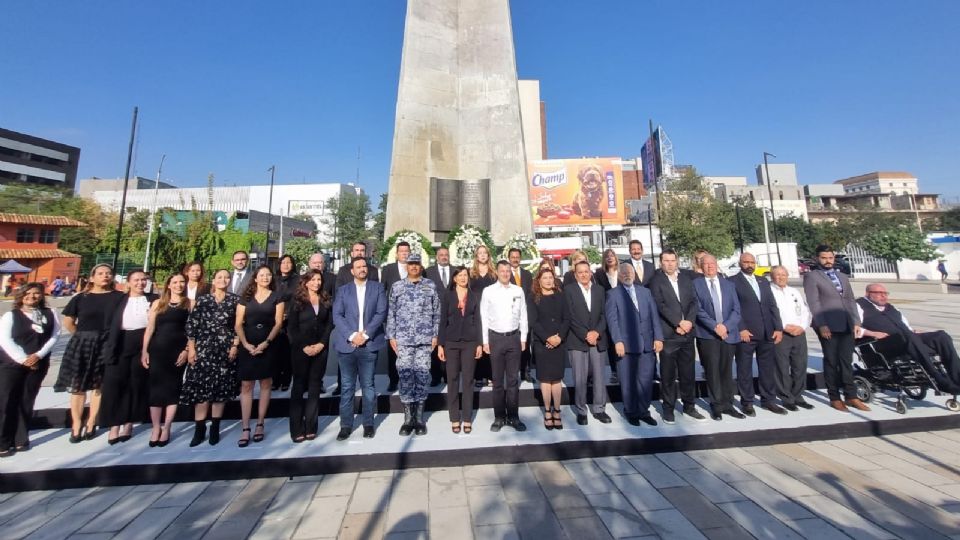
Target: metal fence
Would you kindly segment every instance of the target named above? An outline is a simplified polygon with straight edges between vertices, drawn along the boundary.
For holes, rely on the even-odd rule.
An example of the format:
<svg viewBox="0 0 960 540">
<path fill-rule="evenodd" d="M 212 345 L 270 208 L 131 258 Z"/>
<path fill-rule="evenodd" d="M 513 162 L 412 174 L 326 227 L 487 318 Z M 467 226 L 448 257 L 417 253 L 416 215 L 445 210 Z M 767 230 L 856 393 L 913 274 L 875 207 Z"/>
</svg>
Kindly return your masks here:
<svg viewBox="0 0 960 540">
<path fill-rule="evenodd" d="M 868 274 L 873 276 L 889 274 L 892 276 L 896 276 L 896 269 L 894 264 L 879 258 L 869 253 L 862 247 L 850 244 L 846 248 L 845 252 L 849 263 L 850 263 L 853 276 L 855 277 L 859 274 Z"/>
</svg>

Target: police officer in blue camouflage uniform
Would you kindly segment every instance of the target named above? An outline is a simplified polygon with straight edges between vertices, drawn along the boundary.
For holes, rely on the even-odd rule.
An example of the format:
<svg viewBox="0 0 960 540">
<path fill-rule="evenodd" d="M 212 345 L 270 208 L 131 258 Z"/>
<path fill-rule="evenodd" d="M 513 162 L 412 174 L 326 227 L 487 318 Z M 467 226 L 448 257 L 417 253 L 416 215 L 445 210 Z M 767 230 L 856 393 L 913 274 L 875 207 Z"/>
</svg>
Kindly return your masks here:
<svg viewBox="0 0 960 540">
<path fill-rule="evenodd" d="M 424 435 L 428 432 L 423 419 L 423 411 L 431 380 L 431 354 L 438 342 L 440 303 L 435 284 L 430 279 L 424 278 L 420 253 L 411 253 L 407 259 L 407 277 L 393 284 L 389 293 L 389 308 L 386 327 L 386 335 L 392 348 L 397 354 L 397 368 L 399 376 L 399 395 L 404 407 L 405 420 L 399 432 L 404 437 L 414 432 L 418 435 Z"/>
</svg>

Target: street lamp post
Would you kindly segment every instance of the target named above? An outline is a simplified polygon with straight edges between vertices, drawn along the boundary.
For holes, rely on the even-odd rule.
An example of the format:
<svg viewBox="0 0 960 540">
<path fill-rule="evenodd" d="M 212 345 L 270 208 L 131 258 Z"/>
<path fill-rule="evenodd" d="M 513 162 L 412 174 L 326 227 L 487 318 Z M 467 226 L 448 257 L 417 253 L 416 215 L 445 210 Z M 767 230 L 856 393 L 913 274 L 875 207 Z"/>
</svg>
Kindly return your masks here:
<svg viewBox="0 0 960 540">
<path fill-rule="evenodd" d="M 118 272 L 117 268 L 119 259 L 120 249 L 125 211 L 132 157 L 137 125 L 138 111 L 138 107 L 134 106 L 131 131 L 128 149 L 128 154 L 126 162 L 126 168 L 123 191 L 122 195 L 115 243 L 112 269 L 114 273 Z"/>
<path fill-rule="evenodd" d="M 149 264 L 151 247 L 155 225 L 157 208 L 158 194 L 161 173 L 166 154 L 163 154 L 158 168 L 155 186 L 153 201 L 147 240 L 144 258 L 144 271 L 149 271 Z"/>
<path fill-rule="evenodd" d="M 777 156 L 771 153 L 765 151 L 763 153 L 766 182 L 770 199 L 770 211 L 773 228 L 774 238 L 778 260 L 778 265 L 782 264 L 776 221 L 773 202 L 772 184 L 772 180 L 769 173 L 768 160 L 768 156 L 776 158 Z M 769 261 L 769 252 L 768 254 L 768 263 Z"/>
</svg>

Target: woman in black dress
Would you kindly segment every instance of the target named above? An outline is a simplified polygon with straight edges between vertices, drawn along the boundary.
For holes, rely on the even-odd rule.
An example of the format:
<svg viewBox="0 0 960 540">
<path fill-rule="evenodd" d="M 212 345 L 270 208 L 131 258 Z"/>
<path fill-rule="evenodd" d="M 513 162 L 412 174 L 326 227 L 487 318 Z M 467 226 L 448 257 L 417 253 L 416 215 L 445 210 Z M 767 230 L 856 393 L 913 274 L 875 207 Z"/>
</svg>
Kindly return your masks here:
<svg viewBox="0 0 960 540">
<path fill-rule="evenodd" d="M 480 304 L 480 293 L 470 290 L 469 270 L 461 265 L 452 270 L 449 291 L 440 307 L 440 321 L 438 341 L 438 357 L 445 365 L 447 384 L 447 405 L 453 433 L 460 433 L 461 427 L 465 433 L 472 433 L 473 395 L 474 391 L 473 380 L 477 360 L 482 356 Z M 462 387 L 462 407 L 459 400 Z"/>
<path fill-rule="evenodd" d="M 155 294 L 145 294 L 146 276 L 142 270 L 135 270 L 127 274 L 127 294 L 119 303 L 111 319 L 108 338 L 104 348 L 104 358 L 105 366 L 99 423 L 109 428 L 108 441 L 111 445 L 129 440 L 132 436 L 134 421 L 144 422 L 148 411 L 148 373 L 141 363 L 144 335 L 148 322 L 150 306 L 157 298 Z"/>
<path fill-rule="evenodd" d="M 292 375 L 291 354 L 290 343 L 287 337 L 286 318 L 280 334 L 273 345 L 276 349 L 273 357 L 272 390 L 289 391 Z M 288 306 L 297 289 L 301 277 L 296 271 L 297 265 L 291 255 L 285 254 L 280 259 L 278 265 L 278 272 L 276 278 L 276 289 L 284 303 Z"/>
<path fill-rule="evenodd" d="M 292 357 L 293 377 L 290 401 L 290 434 L 293 441 L 298 443 L 316 438 L 320 395 L 322 387 L 322 379 L 327 368 L 328 345 L 332 328 L 332 300 L 323 289 L 323 272 L 311 269 L 304 274 L 293 297 L 287 321 Z M 303 396 L 305 390 L 309 393 L 305 407 Z"/>
<path fill-rule="evenodd" d="M 482 244 L 476 248 L 471 268 L 469 272 L 470 278 L 470 289 L 480 297 L 486 287 L 497 282 L 496 267 L 496 261 L 492 261 L 489 250 L 486 245 Z M 475 373 L 475 388 L 480 388 L 491 385 L 492 373 L 492 368 L 489 355 L 483 354 L 481 358 L 477 361 Z"/>
<path fill-rule="evenodd" d="M 548 429 L 563 429 L 560 413 L 562 382 L 565 370 L 566 354 L 565 340 L 569 325 L 566 317 L 562 293 L 555 288 L 556 279 L 555 274 L 549 269 L 541 268 L 534 280 L 527 311 L 534 355 L 537 360 L 537 376 L 539 380 L 545 409 L 544 418 L 544 426 Z"/>
<path fill-rule="evenodd" d="M 609 248 L 604 251 L 601 266 L 596 269 L 594 273 L 594 282 L 602 287 L 606 292 L 616 287 L 619 281 L 619 271 L 620 261 L 615 251 Z"/>
<path fill-rule="evenodd" d="M 272 344 L 281 331 L 284 317 L 284 302 L 276 291 L 272 272 L 268 266 L 261 266 L 256 271 L 253 278 L 241 297 L 236 314 L 235 329 L 242 347 L 238 355 L 238 367 L 241 384 L 240 401 L 241 405 L 242 429 L 238 445 L 245 448 L 251 441 L 249 423 L 252 410 L 254 382 L 260 381 L 260 391 L 258 411 L 258 421 L 252 439 L 254 443 L 264 440 L 264 423 L 271 394 L 272 358 L 276 353 L 276 347 Z"/>
<path fill-rule="evenodd" d="M 74 296 L 63 310 L 63 327 L 73 334 L 65 349 L 54 390 L 58 392 L 70 392 L 71 430 L 70 443 L 93 439 L 96 435 L 95 429 L 101 401 L 100 389 L 103 381 L 104 367 L 102 349 L 108 334 L 109 322 L 124 294 L 114 289 L 113 270 L 108 264 L 98 264 L 91 269 L 90 276 L 82 293 Z M 87 392 L 91 392 L 89 411 L 85 427 L 83 421 L 83 416 Z"/>
<path fill-rule="evenodd" d="M 186 295 L 186 278 L 181 274 L 172 274 L 167 280 L 162 294 L 158 300 L 152 304 L 144 337 L 142 360 L 143 367 L 148 369 L 149 392 L 148 399 L 152 428 L 149 445 L 163 447 L 169 442 L 171 426 L 175 416 L 179 400 L 181 384 L 188 353 L 185 327 L 190 310 L 190 302 Z"/>
<path fill-rule="evenodd" d="M 228 292 L 231 274 L 228 270 L 220 269 L 214 275 L 210 293 L 199 297 L 187 320 L 185 331 L 187 337 L 188 361 L 181 393 L 181 404 L 194 405 L 195 432 L 190 444 L 191 448 L 201 444 L 206 436 L 206 420 L 209 412 L 211 416 L 209 444 L 216 445 L 220 439 L 219 428 L 226 402 L 236 398 L 240 390 L 236 359 L 239 347 L 239 340 L 234 329 L 238 296 Z"/>
<path fill-rule="evenodd" d="M 13 309 L 0 317 L 0 458 L 30 449 L 28 421 L 33 417 L 34 404 L 43 379 L 49 370 L 50 354 L 59 337 L 60 325 L 54 312 L 46 306 L 44 294 L 45 286 L 41 283 L 28 283 L 18 291 L 14 299 Z"/>
</svg>

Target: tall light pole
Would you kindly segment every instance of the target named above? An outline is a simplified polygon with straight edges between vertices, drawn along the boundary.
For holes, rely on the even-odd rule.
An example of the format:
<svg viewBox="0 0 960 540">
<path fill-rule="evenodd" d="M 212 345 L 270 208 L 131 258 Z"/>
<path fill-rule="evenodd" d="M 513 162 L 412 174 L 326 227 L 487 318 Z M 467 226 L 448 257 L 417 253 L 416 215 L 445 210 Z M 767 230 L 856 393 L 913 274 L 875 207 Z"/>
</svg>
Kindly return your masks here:
<svg viewBox="0 0 960 540">
<path fill-rule="evenodd" d="M 267 222 L 266 235 L 265 259 L 263 264 L 269 264 L 269 250 L 272 214 L 272 201 L 274 182 L 275 172 L 276 166 L 274 165 L 267 170 L 271 172 L 270 181 Z"/>
<path fill-rule="evenodd" d="M 155 226 L 159 186 L 163 164 L 165 159 L 165 154 L 163 154 L 158 169 L 155 186 L 154 195 L 147 240 L 143 267 L 145 272 L 149 272 L 149 260 L 151 248 L 152 238 Z"/>
<path fill-rule="evenodd" d="M 770 206 L 771 218 L 773 226 L 774 240 L 776 247 L 778 265 L 782 265 L 780 250 L 776 221 L 773 202 L 772 185 L 772 180 L 769 173 L 768 160 L 768 156 L 776 158 L 777 156 L 768 152 L 763 152 L 764 166 L 767 186 L 770 199 Z M 768 263 L 769 261 L 769 251 L 768 253 Z"/>
</svg>

